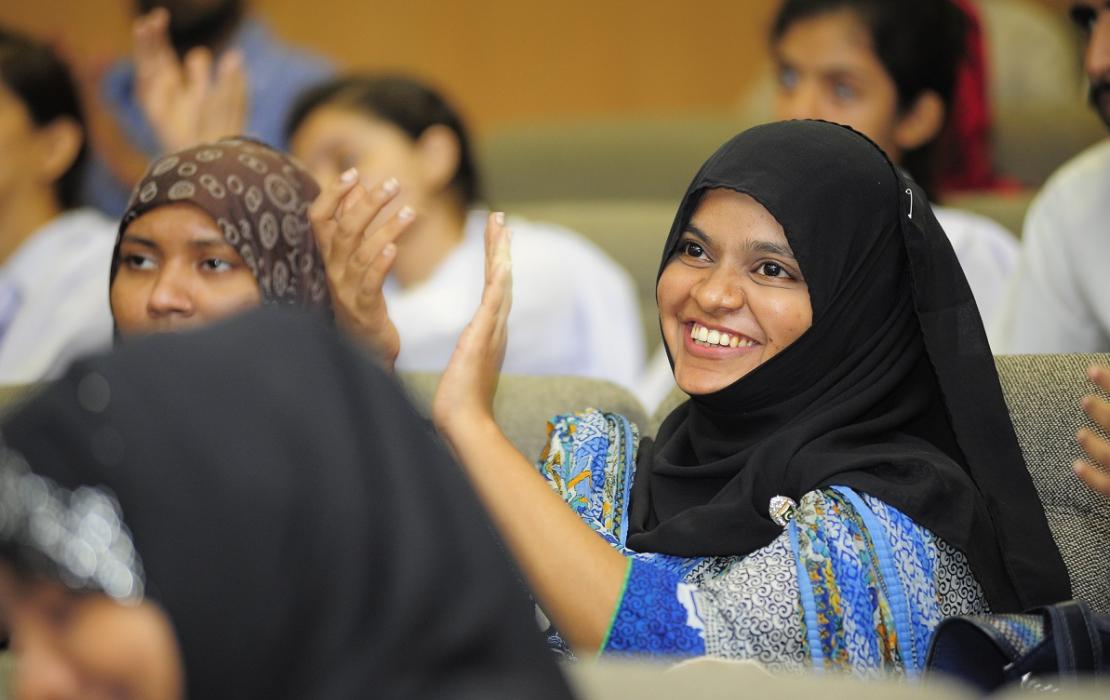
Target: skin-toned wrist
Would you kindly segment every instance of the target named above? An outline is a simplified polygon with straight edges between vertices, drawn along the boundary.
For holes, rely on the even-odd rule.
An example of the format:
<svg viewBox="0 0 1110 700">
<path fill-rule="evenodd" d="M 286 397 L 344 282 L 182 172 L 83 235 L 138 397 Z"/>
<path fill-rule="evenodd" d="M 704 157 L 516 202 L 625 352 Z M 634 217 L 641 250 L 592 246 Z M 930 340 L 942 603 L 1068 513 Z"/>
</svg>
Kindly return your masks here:
<svg viewBox="0 0 1110 700">
<path fill-rule="evenodd" d="M 480 456 L 498 441 L 508 441 L 492 416 L 485 411 L 453 411 L 451 416 L 437 416 L 435 420 L 436 427 L 461 462 L 469 469 L 481 462 Z M 468 459 L 472 454 L 476 459 Z"/>
</svg>

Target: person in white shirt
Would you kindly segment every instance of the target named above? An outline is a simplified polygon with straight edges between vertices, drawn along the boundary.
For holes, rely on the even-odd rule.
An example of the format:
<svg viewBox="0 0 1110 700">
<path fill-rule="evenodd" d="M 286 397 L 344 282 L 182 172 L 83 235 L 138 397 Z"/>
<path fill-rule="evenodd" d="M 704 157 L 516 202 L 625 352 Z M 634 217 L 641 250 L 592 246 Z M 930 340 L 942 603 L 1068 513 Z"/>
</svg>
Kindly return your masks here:
<svg viewBox="0 0 1110 700">
<path fill-rule="evenodd" d="M 996 351 L 1011 353 L 1110 352 L 1110 276 L 1106 271 L 1110 250 L 1110 142 L 1102 141 L 1072 159 L 1053 174 L 1035 199 L 1025 219 L 1020 261 L 990 342 Z M 1090 87 L 1090 102 L 1104 121 L 1110 126 L 1110 10 L 1105 3 L 1086 0 L 1073 3 L 1071 17 L 1088 38 L 1085 54 L 1085 67 Z"/>
<path fill-rule="evenodd" d="M 0 28 L 0 172 L 0 384 L 25 384 L 55 377 L 78 355 L 104 348 L 112 341 L 112 321 L 108 303 L 108 274 L 114 240 L 115 224 L 92 210 L 73 208 L 78 196 L 80 167 L 85 154 L 83 118 L 72 81 L 63 63 L 45 46 L 27 37 Z"/>
<path fill-rule="evenodd" d="M 383 293 L 401 342 L 397 370 L 442 371 L 481 296 L 484 259 L 482 234 L 488 213 L 477 205 L 481 198 L 479 177 L 465 129 L 456 111 L 434 90 L 412 79 L 394 76 L 351 76 L 331 81 L 306 92 L 292 110 L 288 127 L 290 148 L 325 187 L 348 169 L 357 169 L 358 177 L 372 191 L 388 182 L 398 193 L 384 212 L 389 215 L 408 205 L 416 216 L 396 243 L 397 251 Z M 511 333 L 504 366 L 505 372 L 532 374 L 571 374 L 606 379 L 633 388 L 643 366 L 645 346 L 633 279 L 596 246 L 571 230 L 509 218 L 514 237 L 514 305 L 509 321 Z"/>
</svg>

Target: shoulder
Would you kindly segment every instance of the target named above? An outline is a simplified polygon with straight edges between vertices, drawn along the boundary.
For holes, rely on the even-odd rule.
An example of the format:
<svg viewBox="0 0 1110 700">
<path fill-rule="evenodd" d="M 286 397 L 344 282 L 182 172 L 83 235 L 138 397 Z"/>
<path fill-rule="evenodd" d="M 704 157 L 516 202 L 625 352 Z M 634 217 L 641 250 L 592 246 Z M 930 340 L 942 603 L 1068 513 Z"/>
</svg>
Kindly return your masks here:
<svg viewBox="0 0 1110 700">
<path fill-rule="evenodd" d="M 628 418 L 620 414 L 602 411 L 595 408 L 587 408 L 580 411 L 558 414 L 549 419 L 547 423 L 548 441 L 550 445 L 557 443 L 570 446 L 575 446 L 599 442 L 607 443 L 626 442 L 634 439 L 633 448 L 638 440 L 639 431 L 635 424 Z"/>
<path fill-rule="evenodd" d="M 1071 210 L 1082 216 L 1103 218 L 1110 210 L 1110 198 L 1105 197 L 1110 188 L 1110 140 L 1103 140 L 1077 155 L 1052 174 L 1030 207 L 1030 219 L 1049 214 L 1056 217 Z"/>
<path fill-rule="evenodd" d="M 286 43 L 275 35 L 265 23 L 254 17 L 249 17 L 244 20 L 233 43 L 243 51 L 248 64 L 277 62 L 283 64 L 283 68 L 316 75 L 319 79 L 334 72 L 331 63 L 323 57 L 299 47 Z"/>
</svg>

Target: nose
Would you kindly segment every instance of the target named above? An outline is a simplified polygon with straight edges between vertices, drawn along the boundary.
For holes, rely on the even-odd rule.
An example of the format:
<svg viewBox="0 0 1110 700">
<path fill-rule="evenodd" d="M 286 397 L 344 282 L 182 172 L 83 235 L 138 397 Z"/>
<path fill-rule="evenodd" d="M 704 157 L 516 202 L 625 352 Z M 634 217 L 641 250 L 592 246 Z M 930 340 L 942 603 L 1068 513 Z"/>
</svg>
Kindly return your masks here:
<svg viewBox="0 0 1110 700">
<path fill-rule="evenodd" d="M 727 266 L 717 266 L 706 271 L 706 276 L 696 283 L 692 289 L 692 296 L 700 308 L 707 313 L 714 315 L 718 315 L 735 311 L 744 305 L 746 298 L 741 281 L 738 274 Z"/>
<path fill-rule="evenodd" d="M 1088 77 L 1092 82 L 1110 79 L 1110 9 L 1103 8 L 1099 10 L 1096 20 L 1091 32 L 1085 55 L 1085 67 Z"/>
<path fill-rule="evenodd" d="M 150 318 L 183 317 L 191 317 L 195 310 L 195 306 L 189 283 L 182 271 L 172 267 L 166 267 L 159 271 L 147 303 L 147 311 Z"/>
</svg>

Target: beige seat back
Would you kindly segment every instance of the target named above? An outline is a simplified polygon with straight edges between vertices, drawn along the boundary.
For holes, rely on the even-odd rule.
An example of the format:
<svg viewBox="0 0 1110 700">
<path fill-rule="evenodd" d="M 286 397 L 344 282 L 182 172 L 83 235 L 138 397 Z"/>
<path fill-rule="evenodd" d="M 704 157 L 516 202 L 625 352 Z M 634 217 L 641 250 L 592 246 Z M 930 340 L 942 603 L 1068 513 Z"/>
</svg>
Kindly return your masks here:
<svg viewBox="0 0 1110 700">
<path fill-rule="evenodd" d="M 591 408 L 622 414 L 636 424 L 641 433 L 648 427 L 647 418 L 637 399 L 624 388 L 606 381 L 579 377 L 503 375 L 500 380 L 494 404 L 495 419 L 512 443 L 530 460 L 537 459 L 546 443 L 546 422 L 555 415 Z M 409 373 L 402 375 L 402 380 L 409 390 L 417 406 L 427 412 L 439 375 L 431 373 Z"/>
</svg>

